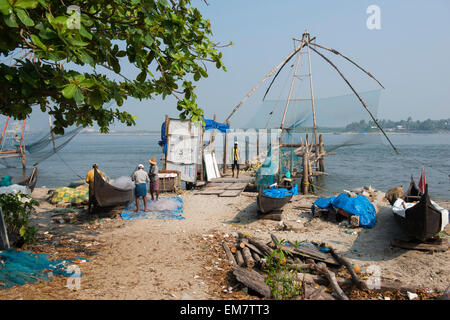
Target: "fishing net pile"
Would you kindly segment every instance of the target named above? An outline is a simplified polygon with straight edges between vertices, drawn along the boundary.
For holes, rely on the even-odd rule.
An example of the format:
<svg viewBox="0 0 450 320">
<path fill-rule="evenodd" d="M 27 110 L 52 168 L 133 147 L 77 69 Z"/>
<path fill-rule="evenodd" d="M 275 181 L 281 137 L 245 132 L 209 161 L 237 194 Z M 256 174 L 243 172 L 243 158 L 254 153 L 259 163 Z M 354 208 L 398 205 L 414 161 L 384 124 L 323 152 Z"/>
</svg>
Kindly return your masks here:
<svg viewBox="0 0 450 320">
<path fill-rule="evenodd" d="M 27 283 L 33 283 L 41 280 L 48 281 L 53 279 L 53 276 L 81 276 L 81 274 L 77 275 L 70 271 L 69 267 L 72 263 L 69 259 L 61 260 L 50 260 L 47 254 L 37 254 L 27 251 L 19 251 L 12 249 L 7 249 L 9 250 L 0 251 L 0 289 L 10 288 L 17 285 L 23 285 Z"/>
</svg>

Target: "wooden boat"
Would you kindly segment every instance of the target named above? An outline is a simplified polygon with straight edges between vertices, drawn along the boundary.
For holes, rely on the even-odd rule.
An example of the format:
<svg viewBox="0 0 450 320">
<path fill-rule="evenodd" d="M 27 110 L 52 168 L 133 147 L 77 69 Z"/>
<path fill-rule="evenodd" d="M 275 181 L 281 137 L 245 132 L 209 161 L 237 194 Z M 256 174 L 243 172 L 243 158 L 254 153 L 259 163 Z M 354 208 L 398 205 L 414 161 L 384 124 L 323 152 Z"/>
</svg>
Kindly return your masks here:
<svg viewBox="0 0 450 320">
<path fill-rule="evenodd" d="M 17 183 L 19 185 L 25 186 L 28 187 L 32 193 L 36 185 L 38 175 L 38 171 L 36 167 L 34 168 L 33 169 L 31 174 L 28 178 Z"/>
<path fill-rule="evenodd" d="M 428 184 L 425 187 L 425 193 L 420 196 L 420 200 L 413 206 L 404 210 L 404 214 L 399 214 L 394 211 L 394 216 L 407 235 L 421 241 L 425 241 L 434 237 L 437 236 L 446 222 L 443 221 L 444 217 L 443 209 L 441 210 L 432 204 L 428 192 Z"/>
<path fill-rule="evenodd" d="M 411 177 L 411 181 L 408 189 L 404 197 L 404 200 L 407 202 L 412 202 L 419 201 L 421 197 L 422 193 L 416 185 L 414 181 L 412 174 Z"/>
<path fill-rule="evenodd" d="M 293 196 L 294 195 L 290 195 L 285 197 L 271 197 L 264 194 L 262 187 L 259 191 L 257 198 L 257 202 L 258 212 L 259 213 L 265 214 L 273 211 L 281 209 L 282 207 L 290 201 Z"/>
<path fill-rule="evenodd" d="M 96 169 L 94 169 L 94 197 L 96 206 L 101 207 L 107 207 L 125 204 L 133 200 L 134 196 L 134 189 L 128 189 L 130 190 L 118 188 L 106 182 Z"/>
</svg>

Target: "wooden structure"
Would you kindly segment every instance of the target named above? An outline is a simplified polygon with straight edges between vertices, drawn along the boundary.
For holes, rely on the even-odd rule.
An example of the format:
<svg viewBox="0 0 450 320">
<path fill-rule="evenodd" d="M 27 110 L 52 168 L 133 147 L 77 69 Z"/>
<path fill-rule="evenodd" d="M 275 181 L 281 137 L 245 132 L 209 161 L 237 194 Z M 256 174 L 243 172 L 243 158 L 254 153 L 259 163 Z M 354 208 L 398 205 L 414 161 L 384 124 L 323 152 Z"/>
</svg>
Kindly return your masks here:
<svg viewBox="0 0 450 320">
<path fill-rule="evenodd" d="M 19 182 L 17 182 L 18 185 L 22 185 L 28 187 L 32 193 L 37 183 L 38 171 L 36 167 L 34 168 L 33 168 L 32 172 L 29 177 Z"/>
<path fill-rule="evenodd" d="M 283 197 L 271 197 L 265 194 L 264 193 L 262 189 L 260 189 L 258 193 L 257 200 L 257 206 L 259 213 L 266 214 L 271 212 L 280 210 L 280 209 L 292 199 L 293 195 L 291 195 Z"/>
<path fill-rule="evenodd" d="M 176 192 L 180 190 L 181 188 L 181 176 L 179 171 L 175 170 L 160 170 L 158 174 L 159 176 L 159 191 L 162 192 Z"/>
<path fill-rule="evenodd" d="M 322 49 L 344 58 L 377 82 L 383 88 L 380 82 L 370 73 L 365 70 L 350 59 L 336 50 L 315 43 L 315 37 L 311 38 L 310 34 L 306 30 L 301 39 L 294 38 L 295 48 L 279 65 L 275 67 L 253 88 L 248 93 L 231 112 L 225 121 L 229 122 L 231 117 L 256 90 L 262 83 L 275 74 L 270 84 L 265 93 L 263 101 L 283 67 L 297 54 L 294 72 L 291 82 L 280 126 L 280 130 L 293 129 L 285 127 L 286 118 L 295 82 L 299 78 L 298 71 L 301 62 L 302 54 L 306 54 L 308 61 L 308 74 L 310 89 L 310 99 L 305 99 L 311 101 L 313 124 L 313 136 L 310 142 L 307 134 L 305 141 L 301 141 L 297 144 L 283 144 L 280 137 L 279 144 L 281 150 L 287 148 L 296 148 L 295 151 L 286 151 L 293 152 L 298 156 L 302 157 L 302 170 L 296 170 L 291 166 L 291 171 L 293 169 L 299 173 L 302 180 L 301 192 L 307 194 L 311 189 L 311 183 L 314 176 L 326 175 L 325 170 L 325 163 L 324 159 L 327 154 L 324 147 L 324 142 L 321 135 L 318 134 L 318 130 L 316 118 L 316 109 L 312 77 L 311 58 L 311 51 L 317 54 L 335 69 L 359 100 L 374 122 L 384 135 L 396 153 L 399 152 L 392 143 L 364 102 L 360 96 L 341 72 L 328 58 L 317 50 Z M 278 182 L 280 183 L 282 178 L 278 174 Z M 281 169 L 281 155 L 280 158 L 279 169 Z"/>
<path fill-rule="evenodd" d="M 95 202 L 96 206 L 101 207 L 110 207 L 114 206 L 128 203 L 134 199 L 134 189 L 122 189 L 114 186 L 106 182 L 100 174 L 95 168 L 94 171 L 94 188 L 93 186 Z"/>
<path fill-rule="evenodd" d="M 17 132 L 20 126 L 18 121 L 17 121 L 15 130 L 7 130 L 10 119 L 9 115 L 6 119 L 5 123 L 0 139 L 1 150 L 0 151 L 0 158 L 11 158 L 16 157 L 21 158 L 23 168 L 27 167 L 26 166 L 26 156 L 25 147 L 23 143 L 23 140 L 26 123 L 26 119 L 22 121 L 21 132 L 20 138 Z M 9 139 L 13 139 L 15 143 L 15 148 L 5 149 L 3 148 L 7 139 L 7 134 L 12 133 L 15 135 Z"/>
</svg>

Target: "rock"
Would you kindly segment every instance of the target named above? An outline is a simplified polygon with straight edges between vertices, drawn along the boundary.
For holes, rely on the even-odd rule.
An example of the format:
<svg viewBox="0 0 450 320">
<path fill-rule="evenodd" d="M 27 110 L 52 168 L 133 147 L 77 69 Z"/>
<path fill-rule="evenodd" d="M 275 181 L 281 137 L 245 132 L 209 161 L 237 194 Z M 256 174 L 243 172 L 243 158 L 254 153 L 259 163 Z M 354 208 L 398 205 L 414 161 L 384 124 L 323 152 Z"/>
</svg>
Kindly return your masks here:
<svg viewBox="0 0 450 320">
<path fill-rule="evenodd" d="M 407 294 L 407 295 L 409 299 L 409 300 L 413 300 L 418 298 L 418 295 L 414 293 L 412 293 L 408 291 Z"/>
<path fill-rule="evenodd" d="M 56 207 L 61 208 L 66 208 L 71 206 L 71 203 L 63 202 L 58 202 L 56 205 Z"/>
</svg>

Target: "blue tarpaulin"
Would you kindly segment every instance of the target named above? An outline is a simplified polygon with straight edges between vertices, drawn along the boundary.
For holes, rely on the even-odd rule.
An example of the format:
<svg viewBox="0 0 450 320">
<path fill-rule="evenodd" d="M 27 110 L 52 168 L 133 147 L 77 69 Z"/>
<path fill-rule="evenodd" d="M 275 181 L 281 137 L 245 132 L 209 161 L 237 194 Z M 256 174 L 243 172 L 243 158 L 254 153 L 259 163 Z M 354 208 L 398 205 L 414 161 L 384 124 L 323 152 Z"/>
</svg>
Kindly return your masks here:
<svg viewBox="0 0 450 320">
<path fill-rule="evenodd" d="M 294 187 L 289 190 L 285 188 L 277 188 L 273 187 L 268 189 L 264 189 L 263 192 L 266 195 L 272 197 L 279 198 L 298 194 L 298 185 L 295 185 Z"/>
<path fill-rule="evenodd" d="M 314 205 L 322 209 L 331 209 L 332 207 L 336 209 L 341 209 L 346 212 L 350 214 L 359 216 L 359 223 L 361 227 L 371 228 L 375 226 L 376 222 L 376 212 L 375 208 L 371 202 L 364 196 L 360 195 L 356 195 L 356 197 L 349 197 L 345 192 L 337 196 L 326 198 L 320 198 L 315 201 L 312 207 L 312 211 L 314 212 Z"/>
<path fill-rule="evenodd" d="M 134 201 L 127 205 L 122 211 L 121 216 L 124 220 L 151 219 L 162 219 L 183 220 L 186 218 L 182 216 L 183 210 L 183 200 L 179 197 L 165 197 L 160 199 L 157 201 L 153 201 L 147 198 L 147 208 L 150 210 L 147 212 L 144 211 L 144 205 L 143 200 L 139 197 L 139 201 L 140 212 L 135 213 L 136 207 L 136 203 Z"/>
<path fill-rule="evenodd" d="M 165 122 L 163 122 L 161 128 L 161 139 L 158 143 L 162 148 L 163 146 L 163 152 L 165 155 L 167 147 L 165 133 Z"/>
<path fill-rule="evenodd" d="M 209 130 L 216 129 L 220 131 L 225 133 L 226 131 L 230 129 L 229 125 L 227 124 L 220 123 L 210 119 L 205 119 L 203 115 L 202 117 L 205 122 L 205 130 Z"/>
</svg>

